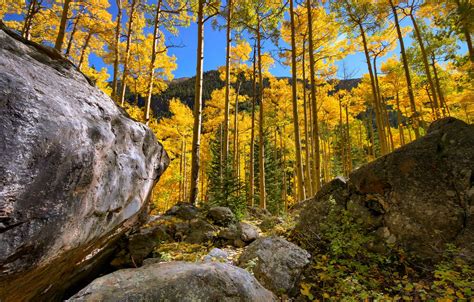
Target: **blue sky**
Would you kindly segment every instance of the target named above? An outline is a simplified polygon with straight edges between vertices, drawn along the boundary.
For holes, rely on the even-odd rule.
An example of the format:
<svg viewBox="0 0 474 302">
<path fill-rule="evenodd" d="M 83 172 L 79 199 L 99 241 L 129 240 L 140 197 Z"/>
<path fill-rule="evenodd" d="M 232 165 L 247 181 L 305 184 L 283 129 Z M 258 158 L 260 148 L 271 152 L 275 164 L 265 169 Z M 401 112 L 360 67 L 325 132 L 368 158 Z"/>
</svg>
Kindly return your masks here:
<svg viewBox="0 0 474 302">
<path fill-rule="evenodd" d="M 176 56 L 178 68 L 173 72 L 175 78 L 186 77 L 191 77 L 195 75 L 196 61 L 197 33 L 197 25 L 193 23 L 188 27 L 180 28 L 178 36 L 167 35 L 168 40 L 167 44 L 180 45 L 179 47 L 169 49 L 168 54 Z M 205 24 L 204 43 L 204 71 L 214 70 L 225 64 L 225 31 L 212 28 L 210 20 Z M 347 68 L 349 72 L 355 72 L 354 77 L 359 77 L 368 71 L 365 63 L 365 59 L 362 53 L 357 53 L 348 56 L 345 60 Z M 291 69 L 276 62 L 270 71 L 276 76 L 290 76 Z M 103 67 L 107 67 L 110 75 L 112 72 L 111 66 L 106 66 L 99 57 L 92 55 L 89 60 L 92 65 L 99 69 Z M 115 17 L 117 13 L 117 8 L 114 1 L 108 1 L 112 4 L 108 11 Z M 265 51 L 271 51 L 277 48 L 269 41 L 265 41 L 264 45 Z M 342 62 L 338 62 L 338 66 L 342 67 Z"/>
<path fill-rule="evenodd" d="M 174 73 L 174 78 L 187 77 L 191 77 L 195 75 L 196 59 L 197 33 L 197 26 L 193 22 L 189 27 L 180 28 L 178 36 L 167 35 L 167 44 L 182 45 L 178 48 L 170 48 L 168 54 L 176 56 L 178 66 Z M 225 64 L 225 31 L 213 29 L 209 20 L 205 26 L 204 40 L 204 71 L 213 70 Z M 347 70 L 354 77 L 360 77 L 368 71 L 363 53 L 359 52 L 347 56 L 344 60 Z M 269 70 L 276 76 L 290 76 L 290 68 L 275 62 L 274 66 Z M 91 54 L 89 62 L 98 69 L 103 67 L 107 67 L 111 76 L 113 68 L 104 64 L 101 58 Z M 117 14 L 117 9 L 115 1 L 109 0 L 110 5 L 109 12 L 115 17 Z M 395 50 L 379 60 L 379 64 L 395 54 L 399 56 L 399 46 Z M 267 40 L 264 45 L 264 51 L 271 51 L 277 49 Z M 461 40 L 459 52 L 464 53 L 468 50 L 465 44 Z M 408 35 L 404 40 L 407 48 L 413 42 Z M 406 26 L 411 25 L 407 18 L 401 21 L 402 26 Z M 342 61 L 337 63 L 340 70 L 337 75 L 341 78 Z M 12 19 L 18 19 L 22 17 L 13 15 Z M 123 21 L 125 26 L 126 21 L 126 17 Z M 147 0 L 152 4 L 153 0 Z"/>
</svg>

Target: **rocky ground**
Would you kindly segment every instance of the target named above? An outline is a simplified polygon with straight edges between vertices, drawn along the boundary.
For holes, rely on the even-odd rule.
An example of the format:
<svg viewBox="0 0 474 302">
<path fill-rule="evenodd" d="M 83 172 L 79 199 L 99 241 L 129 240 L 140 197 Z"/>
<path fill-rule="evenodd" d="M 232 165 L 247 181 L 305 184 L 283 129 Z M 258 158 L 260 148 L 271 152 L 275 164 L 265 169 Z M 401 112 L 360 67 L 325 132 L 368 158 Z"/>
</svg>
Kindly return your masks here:
<svg viewBox="0 0 474 302">
<path fill-rule="evenodd" d="M 135 299 L 144 295 L 151 301 L 180 296 L 181 301 L 195 301 L 192 299 L 203 299 L 207 301 L 250 301 L 267 301 L 288 300 L 290 296 L 298 295 L 299 282 L 302 272 L 310 261 L 310 254 L 277 234 L 285 235 L 292 224 L 261 209 L 252 209 L 242 222 L 237 221 L 230 209 L 223 207 L 215 207 L 208 210 L 197 208 L 185 202 L 175 206 L 162 216 L 155 216 L 135 234 L 128 237 L 121 243 L 122 249 L 110 263 L 119 271 L 97 279 L 71 298 L 70 301 L 89 301 L 115 299 Z M 244 285 L 239 294 L 234 294 L 226 289 Z M 179 275 L 179 284 L 165 276 L 171 273 Z M 196 278 L 210 281 L 204 284 L 194 284 Z M 121 289 L 121 297 L 114 296 L 114 289 Z M 220 276 L 225 272 L 232 275 L 229 280 L 224 276 Z M 255 289 L 248 289 L 245 284 L 250 284 Z M 180 294 L 176 296 L 176 288 L 180 289 Z M 236 285 L 235 278 L 242 280 Z M 159 283 L 158 287 L 152 285 Z"/>
<path fill-rule="evenodd" d="M 397 301 L 401 300 L 436 301 L 468 300 L 474 297 L 473 241 L 472 214 L 473 208 L 474 128 L 456 119 L 445 119 L 433 124 L 424 137 L 353 172 L 348 179 L 337 179 L 325 185 L 317 196 L 300 204 L 283 219 L 260 209 L 250 209 L 244 221 L 238 223 L 229 208 L 198 209 L 188 204 L 179 204 L 160 217 L 155 217 L 136 234 L 130 236 L 115 263 L 126 267 L 154 265 L 160 271 L 159 263 L 175 263 L 167 265 L 183 266 L 182 260 L 206 267 L 211 263 L 224 263 L 241 272 L 250 283 L 256 282 L 274 295 L 264 299 L 285 301 L 338 300 L 356 301 L 366 299 Z M 95 281 L 71 299 L 81 298 L 88 293 L 103 293 Z M 249 299 L 257 302 L 263 293 Z M 220 299 L 232 301 L 230 297 Z M 220 285 L 209 283 L 210 287 Z"/>
</svg>

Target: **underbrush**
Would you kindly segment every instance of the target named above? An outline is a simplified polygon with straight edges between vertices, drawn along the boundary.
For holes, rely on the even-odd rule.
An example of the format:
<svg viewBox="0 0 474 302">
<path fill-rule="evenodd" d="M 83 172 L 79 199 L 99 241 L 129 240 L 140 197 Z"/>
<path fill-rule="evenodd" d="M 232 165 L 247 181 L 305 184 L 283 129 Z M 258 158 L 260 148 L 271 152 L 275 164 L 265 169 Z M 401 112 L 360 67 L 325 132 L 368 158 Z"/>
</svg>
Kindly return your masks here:
<svg viewBox="0 0 474 302">
<path fill-rule="evenodd" d="M 381 250 L 373 251 L 377 241 L 375 236 L 365 234 L 363 227 L 352 218 L 347 211 L 333 206 L 325 222 L 320 228 L 320 240 L 316 243 L 317 247 L 313 252 L 312 263 L 305 273 L 300 284 L 300 292 L 307 300 L 316 301 L 446 301 L 472 301 L 474 297 L 474 267 L 465 261 L 455 246 L 449 246 L 441 261 L 435 266 L 422 265 L 415 260 L 409 259 L 403 251 L 394 246 L 384 245 Z"/>
</svg>

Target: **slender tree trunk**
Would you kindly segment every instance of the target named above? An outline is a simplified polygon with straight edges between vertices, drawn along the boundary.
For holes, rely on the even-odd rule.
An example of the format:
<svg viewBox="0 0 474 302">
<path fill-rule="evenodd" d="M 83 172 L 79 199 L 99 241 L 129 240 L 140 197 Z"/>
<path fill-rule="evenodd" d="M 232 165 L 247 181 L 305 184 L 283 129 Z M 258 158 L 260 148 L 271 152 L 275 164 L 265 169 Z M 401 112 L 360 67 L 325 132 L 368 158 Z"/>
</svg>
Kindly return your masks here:
<svg viewBox="0 0 474 302">
<path fill-rule="evenodd" d="M 346 121 L 346 126 L 347 154 L 347 161 L 349 174 L 352 170 L 352 156 L 351 154 L 352 150 L 350 132 L 349 117 L 348 110 L 348 106 L 347 103 L 345 107 Z"/>
<path fill-rule="evenodd" d="M 185 139 L 183 138 L 182 137 L 181 146 L 180 165 L 180 169 L 179 173 L 181 177 L 179 184 L 179 201 L 181 201 L 185 200 L 184 197 L 184 187 L 183 189 L 184 182 L 183 167 L 184 169 L 183 162 L 183 158 L 185 153 L 184 146 Z"/>
<path fill-rule="evenodd" d="M 128 66 L 130 54 L 133 25 L 134 18 L 137 1 L 138 0 L 132 0 L 131 4 L 129 20 L 128 25 L 128 29 L 126 45 L 124 63 L 122 76 L 121 87 L 120 102 L 122 107 L 124 106 L 126 87 L 126 78 L 128 75 Z"/>
<path fill-rule="evenodd" d="M 384 117 L 386 125 L 387 133 L 389 139 L 390 145 L 390 150 L 393 151 L 394 149 L 394 143 L 390 124 L 389 113 L 387 109 L 387 106 L 385 102 L 382 97 L 383 110 L 384 116 Z"/>
<path fill-rule="evenodd" d="M 403 127 L 402 116 L 400 108 L 400 103 L 398 90 L 396 93 L 396 97 L 397 115 L 397 121 L 399 130 L 400 142 L 401 146 L 404 146 L 405 144 L 404 134 Z"/>
<path fill-rule="evenodd" d="M 291 53 L 292 69 L 292 98 L 294 133 L 295 139 L 296 155 L 297 177 L 298 195 L 300 201 L 306 199 L 306 195 L 304 183 L 303 168 L 301 152 L 301 144 L 299 122 L 298 108 L 297 87 L 297 81 L 296 50 L 296 39 L 293 0 L 290 0 L 290 12 L 291 40 L 291 45 L 292 49 Z"/>
<path fill-rule="evenodd" d="M 73 26 L 67 46 L 65 54 L 65 55 L 67 58 L 70 54 L 71 48 L 74 40 L 74 36 L 77 30 L 77 27 L 79 22 L 81 18 L 81 17 L 80 13 L 76 18 L 74 23 Z"/>
<path fill-rule="evenodd" d="M 418 113 L 416 108 L 414 96 L 411 79 L 408 62 L 404 45 L 403 36 L 400 27 L 397 12 L 392 0 L 388 0 L 393 14 L 394 16 L 394 20 L 400 45 L 400 48 L 402 59 L 407 85 L 409 98 L 410 100 L 410 105 L 412 112 L 413 127 L 415 134 L 416 138 L 420 137 L 418 121 Z"/>
<path fill-rule="evenodd" d="M 341 141 L 340 148 L 340 154 L 341 164 L 344 177 L 345 176 L 347 176 L 346 162 L 345 149 L 345 143 L 344 134 L 342 112 L 342 101 L 340 97 L 339 98 L 339 127 L 340 143 Z"/>
<path fill-rule="evenodd" d="M 302 66 L 303 97 L 304 111 L 304 123 L 305 145 L 305 161 L 306 165 L 305 169 L 306 175 L 306 179 L 305 183 L 307 187 L 308 194 L 313 197 L 314 191 L 312 186 L 311 169 L 310 158 L 310 154 L 311 146 L 308 133 L 309 130 L 308 125 L 307 99 L 306 84 L 305 51 L 305 47 L 303 42 Z"/>
<path fill-rule="evenodd" d="M 436 115 L 435 110 L 434 103 L 432 99 L 432 95 L 430 93 L 430 88 L 427 86 L 423 87 L 423 88 L 426 92 L 426 94 L 428 98 L 430 107 L 432 112 L 433 118 L 434 119 L 436 119 Z"/>
<path fill-rule="evenodd" d="M 372 119 L 372 113 L 369 119 L 368 118 L 368 123 L 370 134 L 371 154 L 373 158 L 370 159 L 374 159 L 376 157 L 375 154 L 376 153 L 375 146 L 375 136 Z"/>
<path fill-rule="evenodd" d="M 121 26 L 122 13 L 122 9 L 121 0 L 116 0 L 117 9 L 118 11 L 116 19 L 116 24 L 114 42 L 114 56 L 113 71 L 112 94 L 112 99 L 116 101 L 117 101 L 117 87 L 119 67 L 120 56 L 119 49 L 121 31 L 122 25 Z"/>
<path fill-rule="evenodd" d="M 316 157 L 316 153 L 315 149 L 316 149 L 315 143 L 313 135 L 314 133 L 314 129 L 313 110 L 311 93 L 310 91 L 308 99 L 309 103 L 308 105 L 309 119 L 309 129 L 310 137 L 309 135 L 310 145 L 310 154 L 311 154 L 310 158 L 311 179 L 313 191 L 313 195 L 317 194 L 316 186 L 317 188 L 316 181 L 316 162 L 315 164 Z"/>
<path fill-rule="evenodd" d="M 376 100 L 374 104 L 375 112 L 375 119 L 377 127 L 377 133 L 379 137 L 380 148 L 383 156 L 389 152 L 387 137 L 385 131 L 385 125 L 383 117 L 382 98 L 380 94 L 380 90 L 378 77 L 377 70 L 377 56 L 374 56 L 374 60 L 373 69 L 373 75 L 375 88 Z M 364 36 L 365 38 L 365 33 Z"/>
<path fill-rule="evenodd" d="M 467 24 L 469 20 L 465 20 L 466 16 L 461 16 L 461 25 L 462 31 L 465 37 L 467 46 L 468 48 L 469 56 L 471 63 L 474 63 L 474 53 L 471 35 L 470 31 L 467 25 Z M 462 10 L 462 8 L 463 2 L 462 4 L 460 0 L 455 0 L 455 2 L 457 6 L 457 11 Z M 470 4 L 465 4 L 470 6 L 472 6 L 472 2 L 471 1 L 465 1 L 469 3 Z M 469 15 L 471 18 L 473 17 Z"/>
<path fill-rule="evenodd" d="M 250 151 L 249 174 L 249 205 L 254 208 L 254 196 L 255 170 L 254 172 L 255 165 L 254 161 L 255 143 L 255 111 L 257 95 L 256 88 L 256 45 L 254 45 L 253 64 L 253 96 L 252 101 L 251 124 L 251 128 Z"/>
<path fill-rule="evenodd" d="M 325 163 L 326 167 L 326 172 L 327 170 L 325 181 L 326 183 L 330 181 L 332 177 L 331 170 L 332 166 L 331 165 L 331 155 L 332 157 L 331 150 L 331 145 L 330 141 L 331 139 L 329 136 L 326 142 L 326 159 Z"/>
<path fill-rule="evenodd" d="M 238 176 L 239 167 L 238 164 L 238 155 L 239 157 L 238 150 L 238 137 L 239 133 L 238 124 L 239 101 L 238 100 L 240 92 L 241 84 L 239 81 L 238 86 L 236 93 L 234 108 L 234 131 L 233 152 L 233 160 L 234 166 L 236 170 L 236 176 Z"/>
<path fill-rule="evenodd" d="M 196 205 L 197 203 L 200 160 L 200 150 L 202 110 L 203 68 L 203 62 L 204 54 L 203 56 L 204 36 L 204 6 L 205 0 L 199 0 L 197 21 L 198 25 L 198 35 L 197 58 L 195 90 L 194 119 L 192 153 L 191 179 L 190 194 L 190 203 Z"/>
<path fill-rule="evenodd" d="M 464 25 L 463 28 L 463 33 L 465 37 L 468 49 L 469 55 L 469 56 L 471 63 L 474 63 L 474 53 L 472 41 L 471 35 L 467 27 L 467 26 Z"/>
<path fill-rule="evenodd" d="M 358 24 L 363 42 L 364 51 L 368 68 L 372 89 L 372 94 L 374 102 L 375 120 L 376 120 L 377 132 L 381 149 L 382 156 L 387 153 L 387 147 L 386 142 L 385 131 L 383 126 L 381 113 L 380 110 L 380 102 L 379 102 L 377 86 L 369 54 L 365 32 L 365 31 L 361 23 Z"/>
<path fill-rule="evenodd" d="M 223 142 L 223 125 L 222 122 L 219 126 L 219 149 L 220 147 L 219 158 L 220 163 L 219 170 L 219 177 L 221 181 L 222 181 L 224 173 L 224 169 L 223 152 L 223 147 L 224 149 Z"/>
<path fill-rule="evenodd" d="M 260 20 L 258 16 L 257 35 L 257 41 L 258 63 L 258 74 L 259 78 L 258 83 L 259 114 L 259 192 L 260 202 L 259 207 L 265 209 L 266 207 L 266 195 L 265 176 L 265 172 L 264 133 L 264 110 L 263 87 L 263 82 L 261 54 L 261 45 Z"/>
<path fill-rule="evenodd" d="M 90 31 L 86 37 L 81 53 L 80 59 L 77 67 L 80 71 L 82 66 L 84 60 L 86 51 L 89 44 L 90 40 L 92 36 L 92 34 Z"/>
<path fill-rule="evenodd" d="M 373 63 L 374 72 L 374 76 L 377 92 L 379 109 L 382 128 L 382 129 L 384 133 L 385 141 L 384 143 L 386 147 L 386 153 L 390 152 L 393 148 L 393 141 L 391 137 L 391 134 L 389 121 L 386 112 L 386 105 L 380 92 L 380 88 L 378 79 L 377 60 L 376 62 L 377 56 L 374 56 Z M 389 143 L 392 142 L 392 144 Z"/>
<path fill-rule="evenodd" d="M 227 166 L 227 161 L 229 150 L 229 128 L 230 94 L 230 71 L 231 65 L 230 67 L 231 45 L 232 40 L 231 37 L 231 29 L 232 7 L 232 0 L 228 0 L 227 7 L 227 14 L 226 37 L 226 60 L 225 73 L 226 71 L 225 80 L 225 97 L 224 120 L 224 162 Z"/>
<path fill-rule="evenodd" d="M 422 56 L 423 66 L 424 64 L 425 71 L 430 88 L 433 99 L 433 105 L 435 112 L 435 118 L 438 119 L 439 117 L 439 107 L 438 98 L 436 93 L 435 86 L 432 79 L 430 70 L 427 58 L 427 56 L 422 37 L 418 25 L 414 16 L 411 12 L 409 15 L 413 24 L 415 35 L 418 41 L 420 48 Z"/>
<path fill-rule="evenodd" d="M 69 7 L 71 0 L 65 0 L 63 6 L 63 8 L 60 23 L 59 31 L 55 42 L 55 46 L 54 48 L 59 52 L 61 52 L 65 34 L 66 30 L 67 23 L 69 10 Z"/>
<path fill-rule="evenodd" d="M 326 181 L 328 169 L 327 168 L 327 156 L 326 143 L 325 139 L 321 139 L 320 145 L 321 147 L 321 154 L 322 162 L 321 173 L 323 181 L 324 184 Z"/>
<path fill-rule="evenodd" d="M 25 39 L 30 40 L 31 36 L 31 30 L 34 17 L 40 10 L 41 2 L 42 1 L 38 2 L 38 0 L 31 0 L 29 5 L 28 7 L 27 14 L 25 17 L 24 25 L 22 31 L 22 35 Z"/>
<path fill-rule="evenodd" d="M 205 176 L 205 170 L 203 167 L 201 170 L 201 180 L 200 178 L 201 186 L 201 201 L 204 201 L 204 192 Z M 205 167 L 205 163 L 203 160 L 202 165 L 204 167 Z"/>
<path fill-rule="evenodd" d="M 448 106 L 447 106 L 441 86 L 440 81 L 438 75 L 436 64 L 434 56 L 431 56 L 431 67 L 432 65 L 435 81 L 436 87 L 440 100 L 440 104 L 442 108 L 443 114 L 445 116 L 446 116 L 446 112 L 448 116 L 450 115 Z"/>
<path fill-rule="evenodd" d="M 314 171 L 313 175 L 314 183 L 314 187 L 315 193 L 319 191 L 321 187 L 320 174 L 320 155 L 319 132 L 318 118 L 317 107 L 316 92 L 315 69 L 314 46 L 312 17 L 312 13 L 311 0 L 306 0 L 306 6 L 308 17 L 309 48 L 310 70 L 311 92 L 311 100 L 313 115 L 313 130 L 314 158 Z"/>
<path fill-rule="evenodd" d="M 281 168 L 283 172 L 282 173 L 282 182 L 283 186 L 282 191 L 282 199 L 284 203 L 284 212 L 286 213 L 288 209 L 287 186 L 286 164 L 286 156 L 285 152 L 286 146 L 285 142 L 283 139 L 284 128 L 283 130 L 280 134 L 280 139 L 281 159 Z"/>
<path fill-rule="evenodd" d="M 34 7 L 36 0 L 31 0 L 28 6 L 27 11 L 24 22 L 21 34 L 25 39 L 29 40 L 29 34 L 30 26 L 31 22 L 30 21 L 32 13 L 33 13 Z"/>
<path fill-rule="evenodd" d="M 145 115 L 146 125 L 150 124 L 149 123 L 151 110 L 151 102 L 153 90 L 154 77 L 155 69 L 155 65 L 157 53 L 157 47 L 159 35 L 159 22 L 161 11 L 162 0 L 158 0 L 156 7 L 156 11 L 154 19 L 153 40 L 152 46 L 152 50 L 150 64 L 148 72 L 148 82 L 147 93 L 146 108 Z"/>
<path fill-rule="evenodd" d="M 188 185 L 187 178 L 187 156 L 186 158 L 187 152 L 187 144 L 185 139 L 184 144 L 183 163 L 183 197 L 182 201 L 188 200 L 187 199 L 187 183 Z"/>
</svg>

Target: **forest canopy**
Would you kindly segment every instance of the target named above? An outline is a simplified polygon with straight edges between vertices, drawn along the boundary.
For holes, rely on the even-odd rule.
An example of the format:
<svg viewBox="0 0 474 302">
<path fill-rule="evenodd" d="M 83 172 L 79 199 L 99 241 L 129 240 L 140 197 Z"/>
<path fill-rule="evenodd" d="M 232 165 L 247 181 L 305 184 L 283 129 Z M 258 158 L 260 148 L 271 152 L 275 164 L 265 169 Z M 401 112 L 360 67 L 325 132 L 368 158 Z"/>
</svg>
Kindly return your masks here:
<svg viewBox="0 0 474 302">
<path fill-rule="evenodd" d="M 392 151 L 424 135 L 430 122 L 450 115 L 471 124 L 474 117 L 474 53 L 472 42 L 474 27 L 474 4 L 469 0 L 350 0 L 330 1 L 296 0 L 153 0 L 5 0 L 0 3 L 0 16 L 5 24 L 26 39 L 52 47 L 73 63 L 132 117 L 148 125 L 163 144 L 171 159 L 170 165 L 153 194 L 153 203 L 157 211 L 164 211 L 179 201 L 230 206 L 239 215 L 248 206 L 258 205 L 276 214 L 284 213 L 292 204 L 314 195 L 324 183 L 339 175 L 347 176 L 352 170 Z M 173 80 L 179 58 L 171 54 L 176 39 L 189 25 L 195 25 L 196 45 L 192 45 L 196 61 L 193 78 Z M 204 73 L 203 62 L 207 48 L 203 28 L 211 28 L 226 41 L 226 48 L 222 50 L 223 64 L 215 71 Z M 272 74 L 272 66 L 283 65 L 289 75 L 284 76 Z M 347 63 L 367 71 L 357 80 Z M 349 62 L 355 53 L 362 55 L 365 62 Z M 98 59 L 105 67 L 94 67 Z"/>
</svg>

